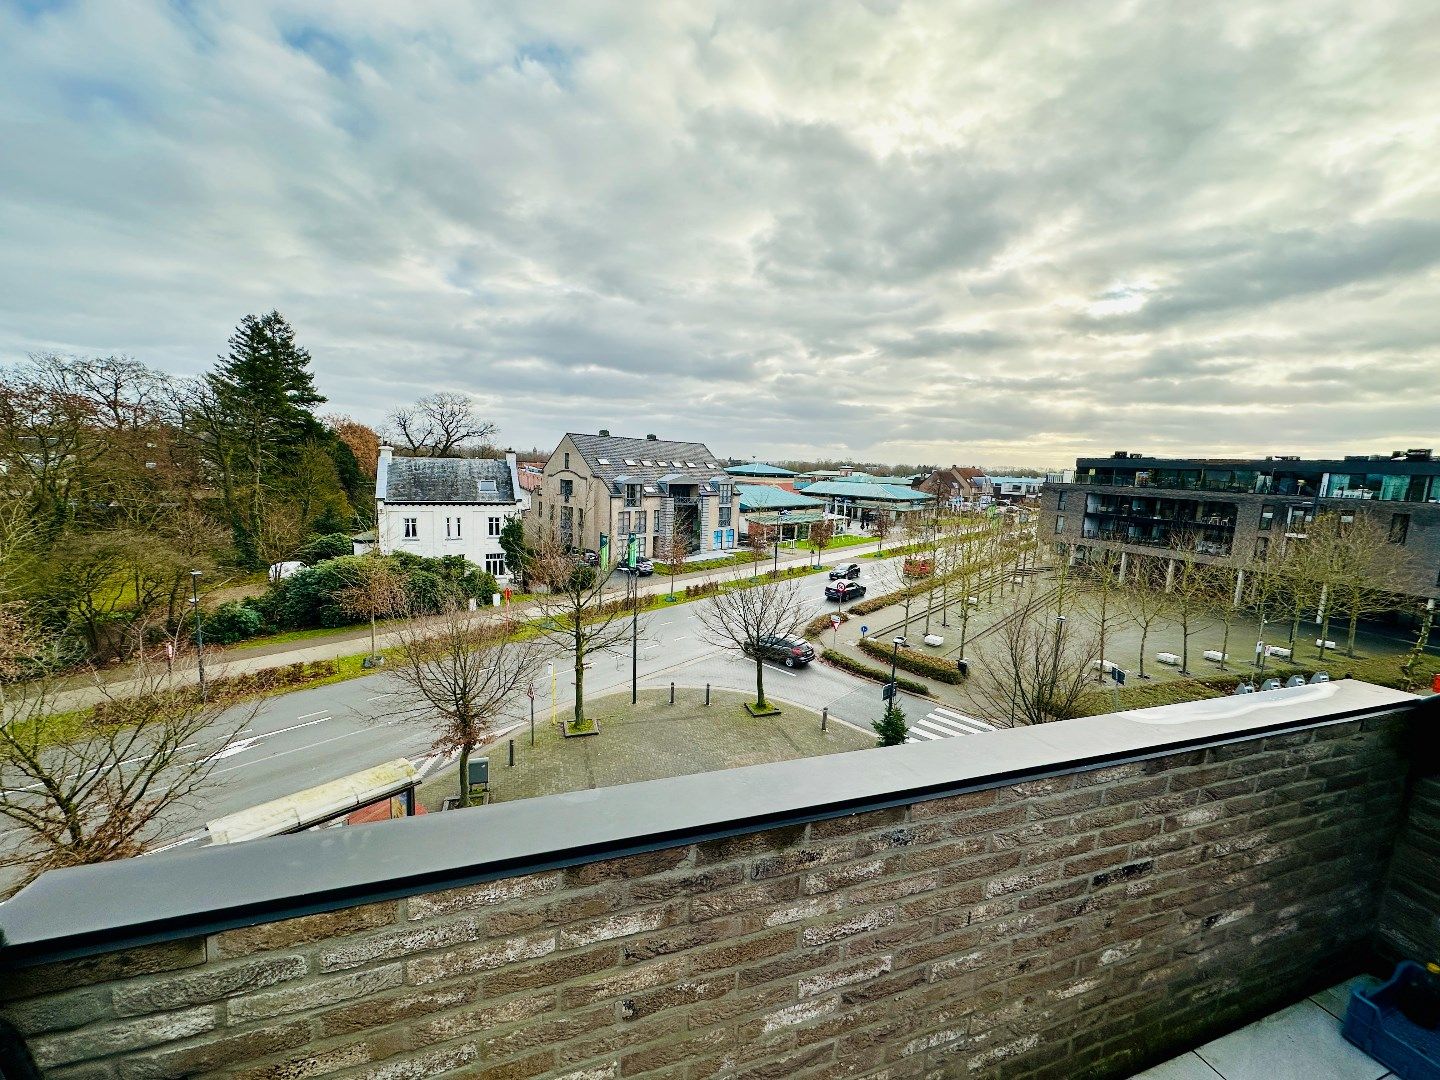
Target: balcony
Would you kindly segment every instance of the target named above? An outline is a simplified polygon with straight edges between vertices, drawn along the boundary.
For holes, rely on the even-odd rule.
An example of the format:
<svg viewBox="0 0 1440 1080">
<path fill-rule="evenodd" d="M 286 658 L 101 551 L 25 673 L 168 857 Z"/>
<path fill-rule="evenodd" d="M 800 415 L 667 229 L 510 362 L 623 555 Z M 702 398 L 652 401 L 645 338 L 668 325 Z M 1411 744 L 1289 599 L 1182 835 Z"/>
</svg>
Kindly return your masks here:
<svg viewBox="0 0 1440 1080">
<path fill-rule="evenodd" d="M 51 1077 L 195 1075 L 637 1077 L 742 1073 L 791 1078 L 951 1075 L 1122 1078 L 1241 1030 L 1252 1021 L 1396 954 L 1433 955 L 1440 890 L 1428 860 L 1440 838 L 1440 780 L 1409 734 L 1436 724 L 1433 703 L 1352 680 L 868 751 L 656 781 L 48 873 L 0 908 L 0 1011 Z M 0 1072 L 20 1074 L 8 1041 Z"/>
</svg>

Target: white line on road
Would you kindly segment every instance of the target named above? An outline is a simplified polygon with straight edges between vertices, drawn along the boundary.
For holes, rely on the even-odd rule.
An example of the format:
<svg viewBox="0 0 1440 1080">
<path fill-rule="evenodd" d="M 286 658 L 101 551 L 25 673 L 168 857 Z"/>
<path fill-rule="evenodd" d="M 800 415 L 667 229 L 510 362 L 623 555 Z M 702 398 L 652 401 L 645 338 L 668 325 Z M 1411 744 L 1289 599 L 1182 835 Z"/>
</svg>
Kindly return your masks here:
<svg viewBox="0 0 1440 1080">
<path fill-rule="evenodd" d="M 319 711 L 303 714 L 297 717 L 298 720 L 305 720 L 312 717 L 317 717 L 326 714 L 326 710 L 319 710 Z"/>
</svg>

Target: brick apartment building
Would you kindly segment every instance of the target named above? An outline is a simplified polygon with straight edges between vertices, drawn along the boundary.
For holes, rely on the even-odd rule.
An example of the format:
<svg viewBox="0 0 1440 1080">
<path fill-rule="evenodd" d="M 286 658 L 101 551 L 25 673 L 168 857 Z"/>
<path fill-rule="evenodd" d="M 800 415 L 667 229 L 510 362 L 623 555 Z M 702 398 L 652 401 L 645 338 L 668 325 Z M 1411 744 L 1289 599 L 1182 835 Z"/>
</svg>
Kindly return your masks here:
<svg viewBox="0 0 1440 1080">
<path fill-rule="evenodd" d="M 1370 515 L 1386 528 L 1391 541 L 1409 552 L 1406 594 L 1419 599 L 1440 599 L 1440 463 L 1430 450 L 1409 450 L 1391 454 L 1308 460 L 1292 457 L 1253 459 L 1163 459 L 1120 451 L 1108 458 L 1078 458 L 1073 482 L 1047 483 L 1041 494 L 1040 537 L 1055 542 L 1057 552 L 1083 560 L 1102 550 L 1115 553 L 1125 559 L 1160 554 L 1182 539 L 1193 542 L 1201 561 L 1231 565 L 1238 571 L 1263 559 L 1322 512 Z"/>
</svg>

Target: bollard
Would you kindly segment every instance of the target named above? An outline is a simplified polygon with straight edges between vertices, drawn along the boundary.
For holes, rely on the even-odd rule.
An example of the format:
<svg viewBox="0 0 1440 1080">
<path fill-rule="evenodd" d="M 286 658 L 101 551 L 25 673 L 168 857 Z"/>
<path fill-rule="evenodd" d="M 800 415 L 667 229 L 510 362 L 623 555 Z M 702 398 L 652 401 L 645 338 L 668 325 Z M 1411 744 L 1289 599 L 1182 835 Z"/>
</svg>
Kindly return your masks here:
<svg viewBox="0 0 1440 1080">
<path fill-rule="evenodd" d="M 822 732 L 826 731 L 828 716 L 828 707 L 824 707 L 822 710 L 820 727 Z"/>
<path fill-rule="evenodd" d="M 709 707 L 711 703 L 711 685 L 707 682 L 705 693 L 705 706 Z"/>
<path fill-rule="evenodd" d="M 513 738 L 508 740 L 508 763 L 509 767 L 514 767 L 515 763 L 515 743 Z"/>
<path fill-rule="evenodd" d="M 675 702 L 675 683 L 672 681 L 670 684 L 670 700 L 669 702 L 672 706 Z"/>
</svg>

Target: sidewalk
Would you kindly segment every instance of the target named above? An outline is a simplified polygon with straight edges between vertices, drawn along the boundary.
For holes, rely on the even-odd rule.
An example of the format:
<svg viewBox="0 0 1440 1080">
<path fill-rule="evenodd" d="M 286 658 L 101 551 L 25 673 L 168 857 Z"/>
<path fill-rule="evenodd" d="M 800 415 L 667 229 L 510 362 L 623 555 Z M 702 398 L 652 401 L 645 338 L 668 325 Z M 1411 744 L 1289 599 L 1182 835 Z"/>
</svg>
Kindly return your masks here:
<svg viewBox="0 0 1440 1080">
<path fill-rule="evenodd" d="M 300 641 L 247 647 L 242 645 L 220 650 L 207 648 L 205 653 L 207 675 L 238 675 L 291 664 L 335 659 L 369 653 L 369 626 L 338 629 L 333 633 Z M 56 694 L 55 710 L 65 712 L 93 705 L 109 696 L 125 696 L 135 685 L 124 665 L 100 673 L 98 681 L 105 686 L 104 692 L 92 683 L 79 683 Z M 755 572 L 754 563 L 709 570 L 702 568 L 676 575 L 674 584 L 677 594 L 688 584 L 714 579 L 724 581 L 750 578 Z M 822 566 L 853 561 L 878 549 L 878 542 L 841 547 L 821 554 Z M 668 595 L 671 591 L 670 577 L 658 574 L 638 581 L 640 596 Z M 172 679 L 181 684 L 198 682 L 198 673 L 192 653 L 177 661 Z M 476 616 L 497 617 L 503 614 L 529 619 L 542 614 L 537 607 L 481 608 Z M 814 561 L 814 554 L 807 549 L 780 549 L 779 564 L 784 569 Z M 605 587 L 606 600 L 624 598 L 629 582 L 625 575 L 613 571 Z M 382 631 L 376 638 L 380 650 L 399 643 L 399 633 Z M 775 565 L 767 559 L 757 567 L 761 573 Z"/>
</svg>

